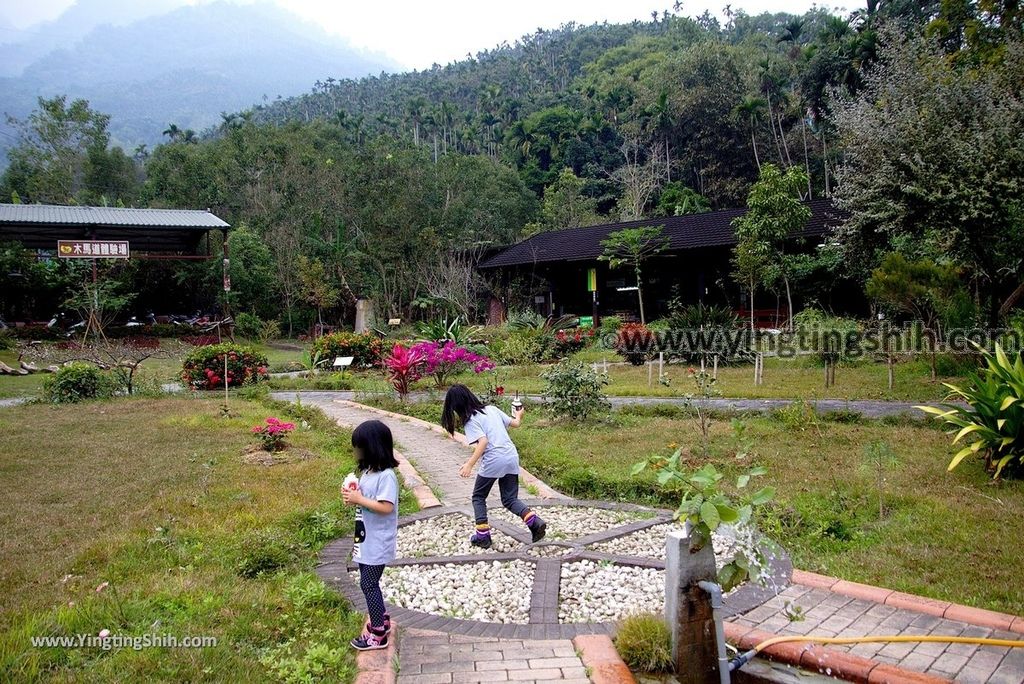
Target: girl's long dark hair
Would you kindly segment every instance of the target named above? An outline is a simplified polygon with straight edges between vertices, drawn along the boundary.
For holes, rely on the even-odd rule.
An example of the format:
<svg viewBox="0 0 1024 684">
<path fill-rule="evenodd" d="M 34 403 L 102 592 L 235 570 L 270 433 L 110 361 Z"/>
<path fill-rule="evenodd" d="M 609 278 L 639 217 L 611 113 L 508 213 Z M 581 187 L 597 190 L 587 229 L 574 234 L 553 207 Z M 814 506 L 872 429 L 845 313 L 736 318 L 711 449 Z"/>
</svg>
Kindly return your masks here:
<svg viewBox="0 0 1024 684">
<path fill-rule="evenodd" d="M 369 420 L 358 425 L 352 434 L 351 442 L 357 453 L 357 470 L 362 471 L 382 471 L 399 466 L 394 454 L 392 432 L 384 423 L 378 420 Z"/>
<path fill-rule="evenodd" d="M 441 425 L 449 434 L 453 434 L 458 426 L 464 426 L 474 414 L 483 411 L 484 405 L 469 388 L 461 384 L 454 384 L 446 393 L 441 419 Z M 459 425 L 456 424 L 456 416 L 459 421 Z"/>
</svg>

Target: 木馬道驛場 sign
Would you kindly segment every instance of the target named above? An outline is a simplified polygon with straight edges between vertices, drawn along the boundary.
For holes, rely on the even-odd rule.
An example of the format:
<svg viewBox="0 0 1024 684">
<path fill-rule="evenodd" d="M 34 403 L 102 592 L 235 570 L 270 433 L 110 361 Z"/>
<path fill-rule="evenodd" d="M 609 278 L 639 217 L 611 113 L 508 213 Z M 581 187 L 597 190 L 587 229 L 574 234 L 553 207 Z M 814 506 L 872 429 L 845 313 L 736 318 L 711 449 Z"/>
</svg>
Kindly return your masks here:
<svg viewBox="0 0 1024 684">
<path fill-rule="evenodd" d="M 57 257 L 64 258 L 95 258 L 128 259 L 130 255 L 129 241 L 89 240 L 58 240 Z"/>
</svg>

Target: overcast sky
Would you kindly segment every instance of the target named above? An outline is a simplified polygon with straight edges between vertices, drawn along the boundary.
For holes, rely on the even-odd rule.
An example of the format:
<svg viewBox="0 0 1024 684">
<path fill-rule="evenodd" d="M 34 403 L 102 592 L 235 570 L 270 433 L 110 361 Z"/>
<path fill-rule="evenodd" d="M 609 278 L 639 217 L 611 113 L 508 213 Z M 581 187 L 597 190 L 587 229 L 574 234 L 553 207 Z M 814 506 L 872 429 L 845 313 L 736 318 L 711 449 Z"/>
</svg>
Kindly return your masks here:
<svg viewBox="0 0 1024 684">
<path fill-rule="evenodd" d="M 496 2 L 481 0 L 355 0 L 272 0 L 298 14 L 323 26 L 325 30 L 345 38 L 355 46 L 386 54 L 407 68 L 427 69 L 435 62 L 444 64 L 506 41 L 510 42 L 541 27 L 554 28 L 568 21 L 587 23 L 606 21 L 616 23 L 649 18 L 652 10 L 660 11 L 672 5 L 672 0 L 527 0 Z M 0 0 L 0 29 L 5 31 L 1 38 L 9 40 L 21 34 L 28 39 L 32 25 L 58 16 L 73 0 Z M 732 0 L 731 6 L 751 14 L 782 11 L 802 13 L 815 4 L 810 0 Z M 719 15 L 728 0 L 687 0 L 681 13 L 695 17 L 707 9 Z M 185 5 L 204 0 L 181 0 Z M 830 8 L 835 3 L 823 3 Z"/>
</svg>

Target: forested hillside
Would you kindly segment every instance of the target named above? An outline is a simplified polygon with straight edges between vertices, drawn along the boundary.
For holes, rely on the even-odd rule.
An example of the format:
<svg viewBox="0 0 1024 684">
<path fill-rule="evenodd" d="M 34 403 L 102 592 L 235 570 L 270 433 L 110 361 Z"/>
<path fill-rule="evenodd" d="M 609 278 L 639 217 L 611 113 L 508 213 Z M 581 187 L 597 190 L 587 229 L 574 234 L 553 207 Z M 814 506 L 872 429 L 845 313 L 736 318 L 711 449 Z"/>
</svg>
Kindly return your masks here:
<svg viewBox="0 0 1024 684">
<path fill-rule="evenodd" d="M 198 137 L 169 125 L 166 143 L 133 160 L 108 146 L 108 137 L 94 125 L 72 152 L 47 136 L 45 121 L 27 122 L 0 191 L 23 201 L 102 201 L 153 206 L 209 207 L 235 225 L 235 307 L 298 323 L 320 307 L 312 280 L 328 287 L 330 317 L 348 318 L 354 296 L 373 296 L 385 313 L 409 318 L 425 310 L 475 310 L 487 286 L 472 268 L 484 252 L 538 230 L 745 205 L 750 186 L 767 165 L 804 172 L 803 199 L 830 195 L 851 215 L 846 225 L 801 267 L 803 275 L 826 273 L 860 281 L 891 252 L 948 263 L 960 273 L 968 316 L 990 318 L 1007 309 L 1024 276 L 1024 249 L 1019 242 L 1024 181 L 1024 56 L 1020 10 L 1015 4 L 902 2 L 871 4 L 845 18 L 826 14 L 730 16 L 724 26 L 707 16 L 693 20 L 668 12 L 628 25 L 562 26 L 430 71 L 347 80 L 321 79 L 308 95 L 247 108 Z M 215 292 L 215 270 L 199 266 L 177 280 L 199 292 Z M 97 122 L 94 110 L 71 115 L 69 100 L 42 117 Z M 524 283 L 520 291 L 525 301 L 537 283 Z"/>
</svg>

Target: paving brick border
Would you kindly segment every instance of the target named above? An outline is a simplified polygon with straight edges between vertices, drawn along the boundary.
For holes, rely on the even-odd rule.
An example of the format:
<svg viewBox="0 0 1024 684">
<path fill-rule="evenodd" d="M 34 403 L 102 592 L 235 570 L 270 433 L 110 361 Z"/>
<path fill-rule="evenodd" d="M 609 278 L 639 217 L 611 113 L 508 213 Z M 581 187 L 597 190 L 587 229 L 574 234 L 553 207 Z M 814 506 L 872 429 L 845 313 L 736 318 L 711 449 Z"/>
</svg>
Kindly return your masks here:
<svg viewBox="0 0 1024 684">
<path fill-rule="evenodd" d="M 506 531 L 499 520 L 494 526 L 517 539 L 525 545 L 511 552 L 455 556 L 403 558 L 395 561 L 394 566 L 455 564 L 521 560 L 535 564 L 529 622 L 522 624 L 506 624 L 450 618 L 394 606 L 391 612 L 397 622 L 408 628 L 424 629 L 476 637 L 491 637 L 515 639 L 568 639 L 583 635 L 613 635 L 617 627 L 615 622 L 587 623 L 559 623 L 558 606 L 562 564 L 585 559 L 664 570 L 665 562 L 656 559 L 610 554 L 588 549 L 588 545 L 634 533 L 639 530 L 672 520 L 672 512 L 632 504 L 566 499 L 549 499 L 532 504 L 539 508 L 554 506 L 571 506 L 650 513 L 651 517 L 631 522 L 572 540 L 558 540 L 555 545 L 570 548 L 570 554 L 556 557 L 532 556 L 529 537 L 520 529 L 510 525 Z M 366 609 L 362 592 L 348 573 L 358 569 L 351 561 L 352 539 L 342 538 L 328 544 L 321 552 L 317 573 L 326 584 L 343 594 L 357 609 Z M 770 572 L 776 583 L 773 590 L 747 584 L 726 597 L 726 616 L 744 613 L 760 605 L 787 585 L 792 568 L 787 556 L 776 551 Z M 470 506 L 443 506 L 420 511 L 399 520 L 400 527 L 443 515 L 460 514 L 472 520 Z"/>
<path fill-rule="evenodd" d="M 593 684 L 636 684 L 636 679 L 619 655 L 610 637 L 606 635 L 582 635 L 574 638 L 572 642 L 588 672 L 589 678 Z"/>
<path fill-rule="evenodd" d="M 945 684 L 951 680 L 898 667 L 852 654 L 805 642 L 784 642 L 767 647 L 760 654 L 772 660 L 858 684 Z M 767 640 L 779 635 L 730 622 L 725 622 L 726 638 L 742 651 L 746 651 Z"/>
<path fill-rule="evenodd" d="M 798 570 L 794 570 L 792 576 L 793 583 L 827 590 L 838 594 L 870 601 L 881 604 L 978 626 L 1024 634 L 1024 618 L 1017 616 L 919 596 L 875 586 L 853 582 L 815 573 Z"/>
</svg>

